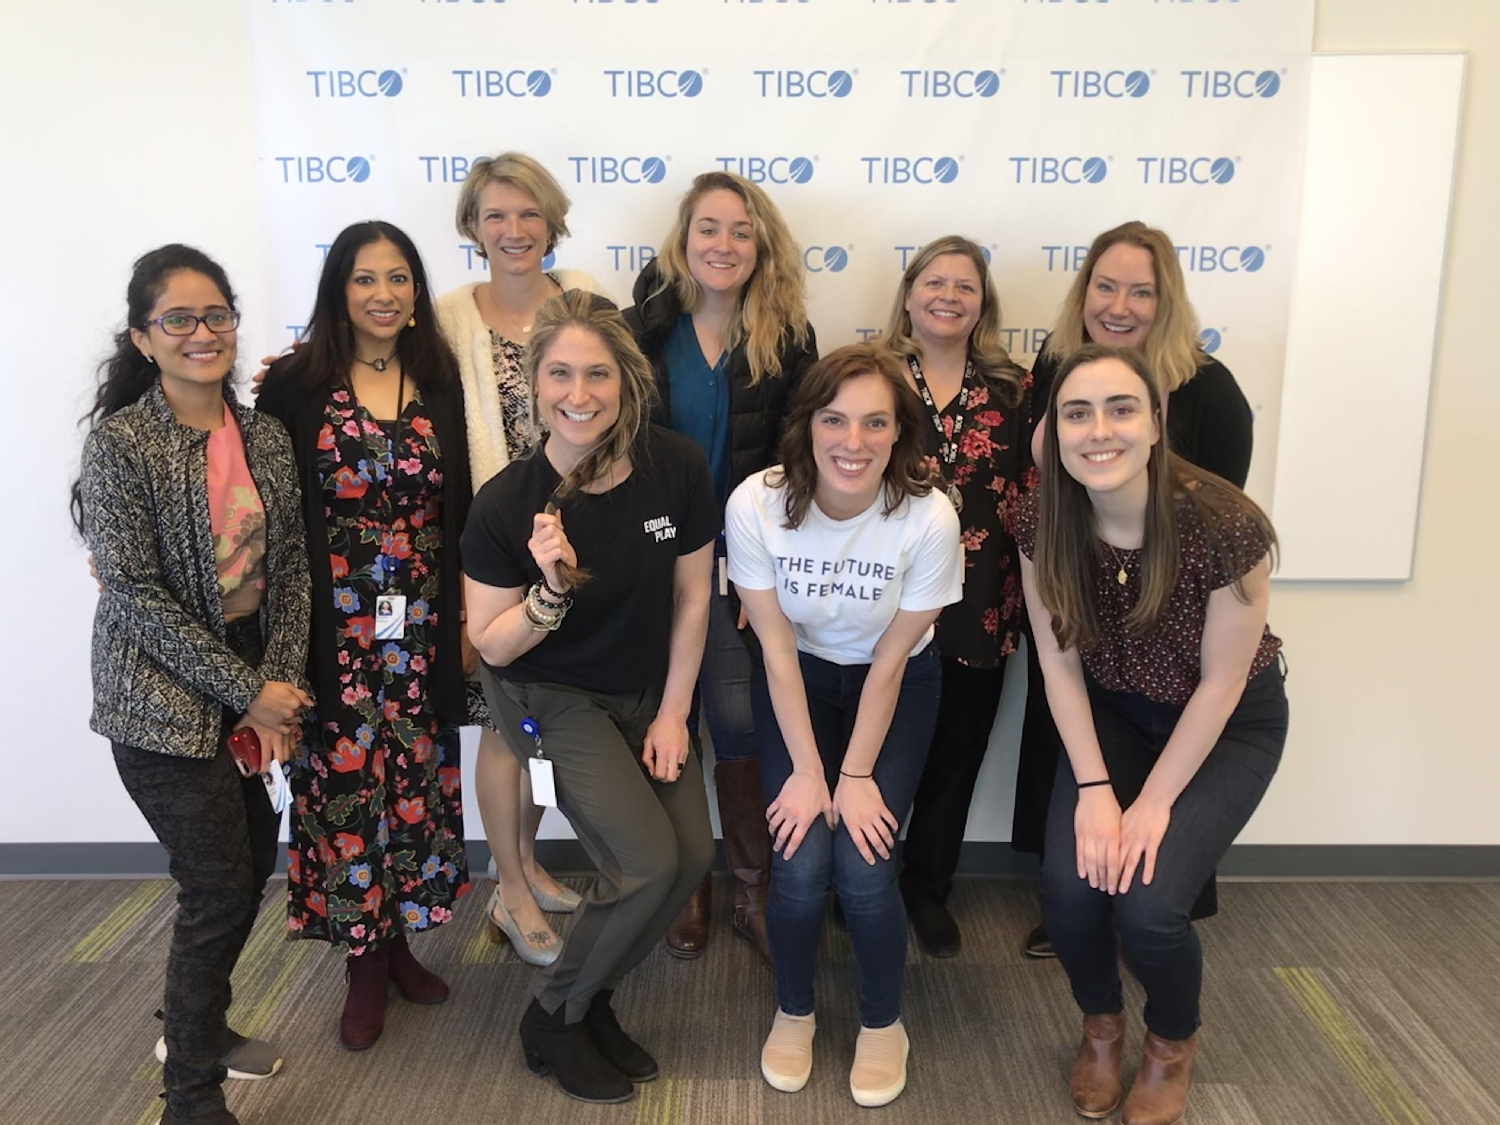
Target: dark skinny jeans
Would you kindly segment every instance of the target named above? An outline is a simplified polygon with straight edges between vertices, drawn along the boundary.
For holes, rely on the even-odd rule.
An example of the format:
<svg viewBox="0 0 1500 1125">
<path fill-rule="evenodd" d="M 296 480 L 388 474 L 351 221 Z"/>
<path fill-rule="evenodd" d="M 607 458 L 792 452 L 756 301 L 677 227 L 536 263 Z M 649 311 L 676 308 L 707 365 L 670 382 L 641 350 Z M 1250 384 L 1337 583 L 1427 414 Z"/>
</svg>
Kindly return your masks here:
<svg viewBox="0 0 1500 1125">
<path fill-rule="evenodd" d="M 774 960 L 779 1008 L 790 1015 L 807 1015 L 814 1011 L 814 972 L 830 887 L 838 892 L 859 967 L 861 1025 L 872 1028 L 886 1027 L 899 1020 L 907 945 L 907 918 L 898 885 L 900 868 L 899 847 L 870 866 L 860 854 L 844 824 L 831 831 L 821 817 L 814 820 L 792 860 L 774 852 L 765 923 Z M 941 666 L 934 646 L 907 660 L 895 710 L 873 772 L 883 800 L 898 821 L 907 818 L 932 739 L 942 681 Z M 798 654 L 813 732 L 831 792 L 836 788 L 869 665 L 841 666 L 804 653 Z M 773 803 L 793 771 L 792 760 L 776 720 L 763 667 L 757 664 L 751 686 L 762 784 L 767 801 Z"/>
<path fill-rule="evenodd" d="M 1127 893 L 1112 897 L 1077 876 L 1074 822 L 1079 790 L 1066 754 L 1060 760 L 1049 813 L 1041 889 L 1043 922 L 1072 985 L 1074 998 L 1085 1015 L 1121 1013 L 1123 1002 L 1116 952 L 1116 930 L 1128 964 L 1147 994 L 1144 1016 L 1147 1029 L 1165 1040 L 1189 1038 L 1199 1026 L 1203 952 L 1189 915 L 1201 889 L 1258 806 L 1280 762 L 1288 725 L 1288 707 L 1279 666 L 1274 664 L 1249 681 L 1217 743 L 1177 799 L 1159 851 L 1152 884 L 1141 884 L 1138 871 Z M 1182 707 L 1155 703 L 1138 694 L 1108 691 L 1088 680 L 1095 727 L 1111 784 L 1122 810 L 1135 800 L 1182 714 Z"/>
</svg>

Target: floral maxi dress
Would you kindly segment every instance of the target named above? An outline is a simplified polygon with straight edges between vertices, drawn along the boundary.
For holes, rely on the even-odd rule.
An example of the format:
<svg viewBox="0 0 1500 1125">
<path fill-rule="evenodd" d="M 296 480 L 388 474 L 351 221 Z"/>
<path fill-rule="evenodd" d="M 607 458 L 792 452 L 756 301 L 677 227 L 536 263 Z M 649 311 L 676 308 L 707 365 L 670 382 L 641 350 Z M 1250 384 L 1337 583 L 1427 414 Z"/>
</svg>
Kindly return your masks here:
<svg viewBox="0 0 1500 1125">
<path fill-rule="evenodd" d="M 440 591 L 442 464 L 431 422 L 415 394 L 394 423 L 377 423 L 345 387 L 331 391 L 317 445 L 339 630 L 340 698 L 318 700 L 317 717 L 309 721 L 292 768 L 291 840 L 288 850 L 289 936 L 321 938 L 356 956 L 407 930 L 423 930 L 449 920 L 456 898 L 469 890 L 462 826 L 458 729 L 441 723 L 428 707 L 427 680 L 437 646 L 439 611 L 456 612 L 457 593 Z M 376 599 L 384 593 L 406 597 L 406 634 L 399 640 L 376 640 Z"/>
</svg>

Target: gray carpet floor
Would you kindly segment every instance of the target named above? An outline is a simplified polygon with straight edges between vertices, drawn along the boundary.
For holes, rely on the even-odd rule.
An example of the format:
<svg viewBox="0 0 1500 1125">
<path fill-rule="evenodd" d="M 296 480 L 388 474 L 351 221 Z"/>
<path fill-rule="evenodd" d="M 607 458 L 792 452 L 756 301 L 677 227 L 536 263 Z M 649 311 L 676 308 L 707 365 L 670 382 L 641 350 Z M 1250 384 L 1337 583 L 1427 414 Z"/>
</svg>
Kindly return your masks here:
<svg viewBox="0 0 1500 1125">
<path fill-rule="evenodd" d="M 515 1035 L 532 970 L 486 939 L 482 911 L 491 884 L 481 880 L 448 925 L 413 942 L 418 955 L 453 985 L 451 1001 L 428 1009 L 393 999 L 384 1037 L 370 1052 L 348 1054 L 336 1044 L 343 966 L 322 944 L 282 941 L 282 884 L 275 883 L 235 978 L 234 1026 L 275 1041 L 288 1059 L 283 1073 L 267 1082 L 229 1084 L 229 1104 L 247 1125 L 363 1125 L 372 1121 L 469 1125 L 733 1125 L 805 1122 L 1075 1123 L 1064 1084 L 1079 1021 L 1057 963 L 1024 961 L 1018 947 L 1033 921 L 1033 886 L 1016 881 L 961 881 L 951 905 L 966 938 L 961 956 L 940 962 L 911 947 L 903 1012 L 913 1043 L 908 1091 L 885 1110 L 860 1110 L 847 1094 L 847 1074 L 858 1024 L 855 966 L 847 935 L 828 926 L 821 959 L 815 1070 L 808 1088 L 796 1096 L 773 1092 L 758 1076 L 758 1050 L 775 1008 L 771 976 L 724 922 L 722 881 L 711 948 L 699 962 L 682 963 L 657 950 L 616 997 L 623 1024 L 659 1057 L 664 1075 L 627 1105 L 597 1108 L 572 1101 L 526 1071 Z M 1188 1117 L 1198 1125 L 1495 1125 L 1500 1122 L 1500 886 L 1492 884 L 1226 883 L 1221 916 L 1200 926 L 1206 959 L 1202 1049 Z M 4 935 L 0 969 L 0 1121 L 7 1125 L 153 1125 L 161 1070 L 151 1056 L 173 903 L 170 881 L 0 881 Z M 1132 988 L 1130 1070 L 1138 1050 L 1140 993 Z"/>
</svg>

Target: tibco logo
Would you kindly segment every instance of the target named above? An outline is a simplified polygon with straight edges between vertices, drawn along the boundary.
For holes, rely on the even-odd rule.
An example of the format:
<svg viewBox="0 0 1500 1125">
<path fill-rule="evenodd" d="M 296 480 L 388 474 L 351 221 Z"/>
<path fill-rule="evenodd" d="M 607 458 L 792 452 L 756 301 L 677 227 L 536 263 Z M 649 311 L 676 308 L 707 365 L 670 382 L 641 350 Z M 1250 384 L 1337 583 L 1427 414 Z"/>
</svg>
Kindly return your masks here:
<svg viewBox="0 0 1500 1125">
<path fill-rule="evenodd" d="M 492 98 L 503 97 L 545 97 L 551 92 L 555 70 L 534 69 L 529 71 L 520 69 L 503 70 L 493 69 L 454 69 L 450 73 L 458 78 L 460 97 Z"/>
<path fill-rule="evenodd" d="M 715 157 L 716 161 L 721 169 L 735 173 L 754 183 L 795 184 L 806 184 L 813 178 L 815 157 Z"/>
<path fill-rule="evenodd" d="M 609 81 L 611 98 L 695 98 L 701 94 L 704 86 L 703 74 L 708 71 L 670 69 L 658 71 L 639 69 L 607 69 L 603 72 Z"/>
<path fill-rule="evenodd" d="M 659 183 L 666 177 L 665 161 L 659 157 L 571 156 L 567 159 L 572 168 L 576 184 L 625 184 Z"/>
<path fill-rule="evenodd" d="M 912 255 L 923 249 L 923 243 L 913 245 L 897 245 L 892 248 L 899 255 L 900 267 L 903 271 L 907 268 Z M 989 264 L 992 260 L 992 249 L 988 246 L 980 246 L 985 263 Z"/>
<path fill-rule="evenodd" d="M 992 98 L 1000 90 L 1002 70 L 902 70 L 900 74 L 905 80 L 907 98 L 935 99 L 952 97 L 963 98 Z"/>
<path fill-rule="evenodd" d="M 1094 157 L 1033 157 L 1008 157 L 1015 169 L 1015 184 L 1098 184 L 1108 176 L 1108 158 Z"/>
<path fill-rule="evenodd" d="M 613 269 L 618 272 L 637 273 L 656 257 L 656 248 L 649 245 L 614 244 L 605 247 L 613 256 Z"/>
<path fill-rule="evenodd" d="M 344 157 L 340 156 L 278 156 L 273 158 L 281 168 L 284 183 L 312 184 L 329 182 L 336 183 L 362 183 L 369 179 L 371 172 L 370 158 L 359 156 Z"/>
<path fill-rule="evenodd" d="M 475 158 L 460 156 L 422 155 L 415 158 L 421 163 L 428 183 L 461 183 L 465 181 Z"/>
<path fill-rule="evenodd" d="M 942 157 L 867 156 L 859 158 L 866 171 L 868 184 L 950 184 L 956 180 L 960 171 L 959 162 L 964 158 Z"/>
<path fill-rule="evenodd" d="M 829 272 L 840 273 L 846 269 L 849 263 L 849 251 L 853 247 L 837 246 L 815 246 L 808 246 L 804 253 L 804 264 L 808 272 L 815 273 Z"/>
<path fill-rule="evenodd" d="M 1223 157 L 1159 157 L 1138 157 L 1137 162 L 1141 167 L 1142 183 L 1171 185 L 1194 184 L 1227 184 L 1233 180 L 1237 170 L 1237 158 Z"/>
<path fill-rule="evenodd" d="M 1011 356 L 1024 355 L 1034 355 L 1039 353 L 1050 331 L 1049 327 L 1039 327 L 1001 328 L 1002 342 L 1006 350 Z"/>
<path fill-rule="evenodd" d="M 1089 245 L 1058 245 L 1045 245 L 1040 248 L 1047 256 L 1047 272 L 1078 272 L 1089 251 Z"/>
<path fill-rule="evenodd" d="M 1222 333 L 1226 330 L 1209 327 L 1201 330 L 1198 337 L 1199 346 L 1206 354 L 1214 354 L 1222 344 Z"/>
<path fill-rule="evenodd" d="M 476 243 L 459 243 L 459 249 L 465 255 L 465 268 L 471 272 L 488 271 L 489 264 L 486 258 L 478 252 L 479 248 Z M 555 267 L 556 258 L 554 253 L 548 253 L 543 257 L 542 266 L 543 271 L 550 271 Z"/>
<path fill-rule="evenodd" d="M 1263 70 L 1264 71 L 1184 70 L 1180 72 L 1186 83 L 1186 97 L 1191 98 L 1228 99 L 1272 98 L 1278 94 L 1285 71 Z"/>
<path fill-rule="evenodd" d="M 791 69 L 787 70 L 756 70 L 751 73 L 759 80 L 760 97 L 765 98 L 846 98 L 852 90 L 854 72 L 840 69 L 832 70 L 815 69 L 806 71 Z"/>
<path fill-rule="evenodd" d="M 1215 246 L 1207 245 L 1177 245 L 1175 249 L 1182 268 L 1188 271 L 1201 273 L 1218 272 L 1234 273 L 1239 272 L 1255 273 L 1259 271 L 1265 264 L 1270 246 L 1238 245 Z"/>
<path fill-rule="evenodd" d="M 395 97 L 401 93 L 404 85 L 403 73 L 392 69 L 377 71 L 370 69 L 361 71 L 343 70 L 312 70 L 304 72 L 313 81 L 313 94 L 314 98 Z"/>
<path fill-rule="evenodd" d="M 1087 70 L 1056 70 L 1049 72 L 1056 80 L 1056 97 L 1061 98 L 1140 98 L 1147 95 L 1151 87 L 1151 72 L 1137 69 L 1132 71 L 1116 70 L 1105 71 Z"/>
</svg>

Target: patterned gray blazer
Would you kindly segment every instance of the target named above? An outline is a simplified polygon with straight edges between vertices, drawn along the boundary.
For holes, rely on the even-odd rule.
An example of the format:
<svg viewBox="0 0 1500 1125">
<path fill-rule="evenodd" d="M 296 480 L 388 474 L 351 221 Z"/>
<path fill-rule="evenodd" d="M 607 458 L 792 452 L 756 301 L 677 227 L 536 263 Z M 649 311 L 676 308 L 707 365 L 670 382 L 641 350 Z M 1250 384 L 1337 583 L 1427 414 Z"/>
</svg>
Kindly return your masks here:
<svg viewBox="0 0 1500 1125">
<path fill-rule="evenodd" d="M 95 613 L 92 645 L 93 731 L 127 745 L 177 756 L 213 758 L 221 736 L 222 707 L 242 714 L 268 679 L 304 686 L 310 615 L 310 585 L 297 472 L 289 437 L 278 420 L 239 406 L 232 407 L 244 440 L 248 467 L 265 508 L 267 594 L 260 613 L 265 658 L 253 668 L 227 647 L 207 495 L 207 433 L 178 423 L 157 382 L 139 401 L 102 420 L 85 439 L 81 476 L 83 532 L 104 589 Z"/>
</svg>

